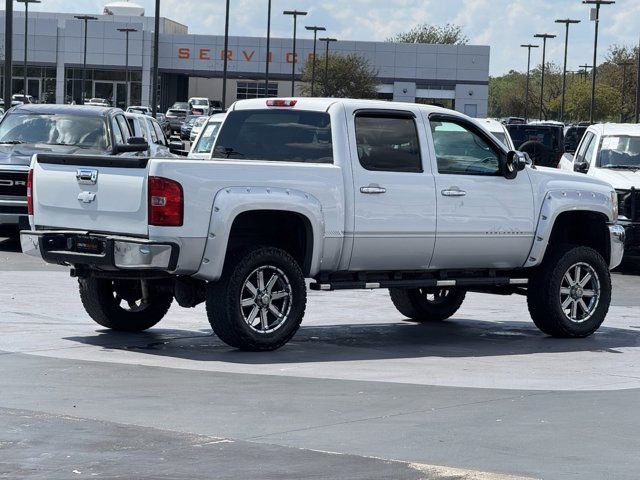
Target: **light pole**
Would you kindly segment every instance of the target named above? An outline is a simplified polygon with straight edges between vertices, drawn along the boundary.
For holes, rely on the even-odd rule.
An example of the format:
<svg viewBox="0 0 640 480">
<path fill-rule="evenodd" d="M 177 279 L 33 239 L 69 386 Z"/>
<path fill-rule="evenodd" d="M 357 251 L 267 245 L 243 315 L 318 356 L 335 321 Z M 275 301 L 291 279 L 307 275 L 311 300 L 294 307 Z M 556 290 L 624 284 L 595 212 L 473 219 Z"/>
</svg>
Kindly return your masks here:
<svg viewBox="0 0 640 480">
<path fill-rule="evenodd" d="M 539 119 L 542 120 L 543 118 L 543 104 L 544 82 L 545 73 L 546 43 L 547 39 L 555 38 L 557 35 L 543 33 L 545 34 L 535 34 L 534 37 L 543 39 L 542 69 L 541 74 L 541 82 L 540 105 L 540 111 L 539 115 L 540 115 Z"/>
<path fill-rule="evenodd" d="M 640 42 L 639 42 L 637 58 L 637 67 L 636 86 L 635 109 L 635 123 L 639 123 L 640 117 Z"/>
<path fill-rule="evenodd" d="M 627 75 L 627 68 L 633 65 L 633 62 L 621 62 L 616 64 L 623 69 L 623 74 L 621 88 L 621 96 L 620 119 L 620 123 L 624 123 L 624 114 L 625 94 L 625 90 Z"/>
<path fill-rule="evenodd" d="M 4 80 L 4 91 L 5 111 L 7 111 L 11 108 L 12 100 L 12 49 L 13 27 L 13 0 L 6 0 L 5 15 L 5 39 Z"/>
<path fill-rule="evenodd" d="M 306 30 L 312 31 L 314 32 L 313 51 L 312 75 L 311 80 L 311 96 L 314 96 L 315 79 L 316 59 L 316 55 L 317 33 L 319 31 L 326 31 L 326 27 L 312 26 L 305 26 Z"/>
<path fill-rule="evenodd" d="M 24 96 L 28 95 L 27 70 L 28 52 L 28 9 L 29 3 L 41 3 L 41 0 L 17 0 L 18 3 L 24 3 L 25 7 L 25 12 L 24 35 L 24 65 L 23 78 L 24 76 L 23 84 Z"/>
<path fill-rule="evenodd" d="M 226 0 L 225 26 L 224 43 L 223 73 L 222 99 L 221 103 L 222 111 L 226 111 L 226 100 L 227 82 L 228 60 L 228 48 L 229 26 L 229 22 L 230 0 Z"/>
<path fill-rule="evenodd" d="M 565 100 L 566 90 L 566 84 L 567 62 L 568 43 L 569 27 L 570 24 L 576 24 L 582 22 L 579 20 L 568 19 L 556 19 L 555 23 L 564 23 L 566 28 L 565 35 L 564 62 L 563 68 L 563 72 L 562 95 L 561 104 L 560 121 L 564 121 Z"/>
<path fill-rule="evenodd" d="M 126 104 L 129 105 L 130 99 L 130 93 L 129 70 L 129 34 L 138 31 L 137 29 L 133 28 L 118 28 L 117 30 L 125 33 L 126 37 L 126 41 L 125 56 L 126 57 L 125 64 L 125 72 L 126 94 Z M 117 96 L 116 99 L 117 102 Z"/>
<path fill-rule="evenodd" d="M 85 94 L 86 73 L 87 53 L 87 28 L 89 20 L 98 20 L 98 18 L 94 16 L 86 15 L 77 15 L 73 17 L 84 21 L 84 44 L 83 65 L 83 69 L 81 85 L 81 104 L 84 104 Z"/>
<path fill-rule="evenodd" d="M 531 48 L 539 48 L 539 45 L 529 44 L 522 44 L 521 47 L 528 49 L 528 53 L 526 83 L 525 105 L 524 110 L 524 118 L 526 123 L 528 120 L 528 113 L 529 91 L 530 72 L 530 68 Z"/>
<path fill-rule="evenodd" d="M 289 15 L 293 16 L 293 41 L 292 64 L 291 91 L 291 97 L 295 96 L 295 80 L 296 58 L 296 39 L 297 17 L 300 16 L 306 16 L 308 12 L 293 10 L 288 10 L 283 12 L 284 15 Z"/>
<path fill-rule="evenodd" d="M 325 67 L 324 90 L 324 96 L 327 97 L 329 96 L 329 83 L 328 79 L 329 63 L 329 44 L 338 40 L 334 38 L 321 38 L 318 40 L 326 42 L 325 59 Z"/>
<path fill-rule="evenodd" d="M 265 98 L 269 98 L 269 93 L 268 89 L 269 83 L 269 75 L 270 53 L 270 42 L 271 20 L 271 11 L 272 1 L 268 0 L 267 17 L 267 27 L 266 50 L 266 54 L 265 77 Z"/>
<path fill-rule="evenodd" d="M 597 56 L 598 28 L 599 30 L 599 14 L 601 5 L 608 5 L 616 3 L 612 0 L 583 0 L 582 4 L 595 5 L 595 9 L 592 7 L 591 14 L 591 18 L 595 23 L 594 50 L 593 49 L 592 78 L 591 98 L 590 109 L 590 116 L 589 120 L 592 124 L 594 120 L 595 100 L 596 74 Z"/>
<path fill-rule="evenodd" d="M 160 4 L 160 0 L 156 0 L 155 4 L 154 33 L 154 50 L 153 54 L 152 79 L 152 90 L 151 94 L 152 108 L 152 115 L 155 119 L 157 115 L 158 91 L 158 79 L 159 71 L 158 73 L 159 53 L 158 54 L 159 46 L 159 34 Z"/>
</svg>

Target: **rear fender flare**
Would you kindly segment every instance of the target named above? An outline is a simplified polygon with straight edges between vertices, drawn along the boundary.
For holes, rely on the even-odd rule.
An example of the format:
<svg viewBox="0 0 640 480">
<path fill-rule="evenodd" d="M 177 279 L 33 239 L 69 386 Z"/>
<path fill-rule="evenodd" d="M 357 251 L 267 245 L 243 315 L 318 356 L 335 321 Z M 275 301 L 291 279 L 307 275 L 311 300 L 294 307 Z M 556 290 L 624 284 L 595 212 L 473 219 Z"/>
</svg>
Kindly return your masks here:
<svg viewBox="0 0 640 480">
<path fill-rule="evenodd" d="M 315 276 L 319 272 L 323 250 L 323 242 L 325 226 L 321 202 L 311 194 L 299 190 L 282 188 L 245 186 L 242 187 L 229 187 L 218 191 L 214 197 L 206 245 L 199 269 L 195 277 L 203 280 L 214 281 L 220 278 L 224 264 L 231 228 L 237 216 L 245 212 L 265 210 L 289 212 L 296 213 L 305 217 L 310 222 L 313 240 L 309 277 Z"/>
</svg>

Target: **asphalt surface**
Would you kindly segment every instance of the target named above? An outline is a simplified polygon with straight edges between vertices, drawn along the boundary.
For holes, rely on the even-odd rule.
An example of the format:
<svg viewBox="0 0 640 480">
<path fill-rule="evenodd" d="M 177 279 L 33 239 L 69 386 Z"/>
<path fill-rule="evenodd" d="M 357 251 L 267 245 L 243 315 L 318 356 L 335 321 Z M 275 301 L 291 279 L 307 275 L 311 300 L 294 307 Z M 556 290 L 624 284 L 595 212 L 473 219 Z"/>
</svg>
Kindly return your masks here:
<svg viewBox="0 0 640 480">
<path fill-rule="evenodd" d="M 0 478 L 141 478 L 182 478 L 481 479 L 526 478 L 565 479 L 638 479 L 640 368 L 640 269 L 633 267 L 614 275 L 614 297 L 607 321 L 593 337 L 577 340 L 550 339 L 539 333 L 530 321 L 523 298 L 470 295 L 456 317 L 439 325 L 414 325 L 395 311 L 385 291 L 310 292 L 307 316 L 297 336 L 285 347 L 277 352 L 253 354 L 232 350 L 212 335 L 202 306 L 187 310 L 174 306 L 158 327 L 139 334 L 114 334 L 94 324 L 80 307 L 76 283 L 63 268 L 47 265 L 20 254 L 16 240 L 0 241 Z"/>
</svg>

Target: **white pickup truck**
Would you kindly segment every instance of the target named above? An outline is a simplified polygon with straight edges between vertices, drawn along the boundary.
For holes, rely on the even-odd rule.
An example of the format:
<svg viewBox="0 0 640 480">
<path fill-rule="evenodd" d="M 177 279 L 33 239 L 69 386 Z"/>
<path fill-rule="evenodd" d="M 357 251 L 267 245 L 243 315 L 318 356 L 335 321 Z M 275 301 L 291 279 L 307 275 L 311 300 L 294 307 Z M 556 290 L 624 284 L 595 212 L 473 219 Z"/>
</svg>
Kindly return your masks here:
<svg viewBox="0 0 640 480">
<path fill-rule="evenodd" d="M 506 150 L 483 126 L 458 112 L 422 105 L 359 100 L 299 98 L 239 101 L 229 110 L 209 159 L 156 159 L 37 155 L 32 162 L 29 183 L 30 231 L 21 232 L 23 252 L 41 257 L 47 262 L 68 265 L 79 281 L 81 299 L 89 315 L 100 325 L 116 330 L 141 331 L 161 321 L 174 299 L 185 308 L 205 302 L 213 330 L 226 344 L 246 350 L 272 350 L 285 344 L 296 333 L 306 310 L 306 278 L 312 279 L 311 288 L 319 290 L 386 288 L 400 313 L 418 322 L 444 320 L 458 311 L 467 291 L 526 295 L 533 322 L 547 335 L 582 338 L 597 330 L 607 314 L 611 296 L 610 270 L 621 262 L 625 232 L 617 223 L 616 192 L 602 180 L 530 165 L 524 155 Z"/>
</svg>

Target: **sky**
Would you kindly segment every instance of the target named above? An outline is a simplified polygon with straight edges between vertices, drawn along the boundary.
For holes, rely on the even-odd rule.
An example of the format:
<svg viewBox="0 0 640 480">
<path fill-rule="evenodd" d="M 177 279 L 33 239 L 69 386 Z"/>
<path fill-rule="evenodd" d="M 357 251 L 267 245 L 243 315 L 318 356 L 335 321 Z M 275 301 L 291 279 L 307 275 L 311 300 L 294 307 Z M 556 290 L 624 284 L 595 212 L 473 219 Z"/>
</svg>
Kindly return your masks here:
<svg viewBox="0 0 640 480">
<path fill-rule="evenodd" d="M 553 22 L 560 17 L 582 20 L 580 24 L 570 26 L 569 41 L 568 70 L 577 70 L 580 64 L 592 64 L 594 29 L 594 22 L 589 21 L 589 7 L 577 0 L 272 0 L 272 36 L 289 38 L 292 34 L 292 19 L 282 15 L 282 11 L 293 9 L 308 11 L 308 16 L 299 18 L 301 25 L 319 25 L 327 27 L 327 35 L 345 40 L 383 41 L 396 33 L 404 31 L 419 23 L 438 24 L 453 23 L 461 26 L 472 44 L 491 46 L 490 76 L 502 75 L 512 69 L 526 71 L 526 51 L 520 44 L 541 43 L 532 36 L 537 33 L 558 34 L 556 38 L 547 41 L 547 60 L 563 65 L 565 26 Z M 640 32 L 640 0 L 617 0 L 615 4 L 602 6 L 598 51 L 598 63 L 602 61 L 610 44 L 637 45 Z M 161 0 L 161 15 L 187 25 L 191 34 L 224 34 L 224 0 Z M 266 36 L 266 22 L 267 0 L 231 0 L 230 19 L 230 35 Z M 101 13 L 106 0 L 42 0 L 42 4 L 30 6 L 30 10 L 83 13 Z M 132 0 L 146 8 L 146 16 L 154 15 L 155 0 Z M 540 64 L 542 56 L 542 48 L 532 51 L 532 65 Z M 300 27 L 299 34 L 303 36 L 310 34 Z M 16 5 L 15 10 L 22 10 L 22 6 Z"/>
</svg>

